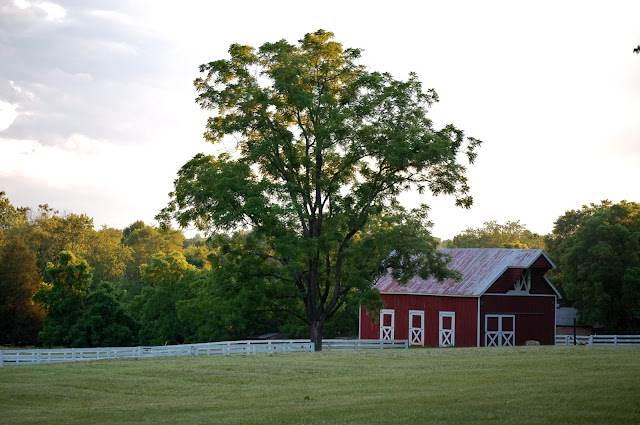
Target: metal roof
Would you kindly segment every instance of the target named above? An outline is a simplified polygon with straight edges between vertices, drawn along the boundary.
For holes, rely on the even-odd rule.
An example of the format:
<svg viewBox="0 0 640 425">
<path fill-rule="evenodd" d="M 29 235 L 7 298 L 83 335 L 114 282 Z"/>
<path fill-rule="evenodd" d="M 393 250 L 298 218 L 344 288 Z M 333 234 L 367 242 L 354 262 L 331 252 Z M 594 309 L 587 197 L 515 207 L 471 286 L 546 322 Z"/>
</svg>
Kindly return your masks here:
<svg viewBox="0 0 640 425">
<path fill-rule="evenodd" d="M 540 256 L 544 256 L 551 266 L 556 267 L 541 249 L 534 249 L 470 248 L 472 249 L 441 249 L 437 251 L 450 255 L 452 260 L 448 268 L 462 272 L 463 276 L 462 281 L 446 280 L 439 283 L 433 276 L 425 280 L 415 276 L 409 280 L 406 286 L 401 286 L 389 273 L 379 279 L 375 286 L 381 293 L 397 293 L 431 295 L 460 296 L 476 297 L 481 295 L 509 268 L 529 268 Z"/>
</svg>

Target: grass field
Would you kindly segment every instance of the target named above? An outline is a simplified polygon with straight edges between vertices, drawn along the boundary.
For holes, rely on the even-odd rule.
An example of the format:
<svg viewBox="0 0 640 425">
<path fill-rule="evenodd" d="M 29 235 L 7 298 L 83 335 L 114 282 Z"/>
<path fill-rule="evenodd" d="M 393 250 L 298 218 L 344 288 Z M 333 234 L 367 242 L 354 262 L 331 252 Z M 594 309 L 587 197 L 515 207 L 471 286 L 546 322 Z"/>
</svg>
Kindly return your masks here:
<svg viewBox="0 0 640 425">
<path fill-rule="evenodd" d="M 103 361 L 86 363 L 0 367 L 0 424 L 99 424 L 308 423 L 412 423 L 570 424 L 640 423 L 640 348 L 571 346 L 559 347 L 472 348 L 385 350 L 242 356 L 215 356 Z"/>
</svg>

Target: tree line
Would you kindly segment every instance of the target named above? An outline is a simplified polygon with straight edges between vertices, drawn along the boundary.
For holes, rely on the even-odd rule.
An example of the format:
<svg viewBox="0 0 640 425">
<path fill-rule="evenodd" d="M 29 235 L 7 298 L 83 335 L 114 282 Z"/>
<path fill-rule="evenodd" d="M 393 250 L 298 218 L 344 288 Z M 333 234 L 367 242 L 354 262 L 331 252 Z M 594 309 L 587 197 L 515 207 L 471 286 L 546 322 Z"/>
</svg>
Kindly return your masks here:
<svg viewBox="0 0 640 425">
<path fill-rule="evenodd" d="M 230 235 L 220 233 L 206 240 L 198 236 L 187 240 L 180 231 L 137 221 L 122 230 L 108 228 L 94 229 L 93 220 L 85 215 L 63 214 L 44 204 L 36 211 L 14 207 L 4 193 L 0 191 L 0 344 L 86 347 L 107 346 L 156 345 L 245 338 L 270 332 L 283 332 L 289 337 L 310 337 L 305 323 L 287 312 L 276 308 L 273 299 L 284 296 L 265 276 L 269 266 L 256 257 L 241 254 L 261 243 L 252 232 L 240 232 Z M 550 235 L 531 233 L 520 221 L 486 222 L 481 228 L 469 228 L 438 246 L 453 248 L 543 248 L 558 267 L 549 276 L 563 296 L 561 304 L 578 308 L 582 321 L 603 324 L 608 332 L 637 333 L 640 314 L 640 203 L 603 201 L 566 212 L 557 219 Z M 375 294 L 364 292 L 352 296 L 325 328 L 325 337 L 357 335 L 358 304 L 376 305 Z"/>
<path fill-rule="evenodd" d="M 239 268 L 222 267 L 233 255 L 228 246 L 237 249 L 251 239 L 249 235 L 219 236 L 206 240 L 198 236 L 187 240 L 182 232 L 168 227 L 148 225 L 138 220 L 123 230 L 104 227 L 96 230 L 90 217 L 73 213 L 63 214 L 47 205 L 41 205 L 36 211 L 13 206 L 4 192 L 0 192 L 0 344 L 86 347 L 107 346 L 156 345 L 244 338 L 269 332 L 285 332 L 292 337 L 305 336 L 305 327 L 284 319 L 284 313 L 271 309 L 264 300 L 268 293 L 261 292 L 259 283 L 245 278 Z M 333 336 L 349 333 L 355 324 L 342 320 L 340 325 L 326 329 Z M 354 320 L 357 304 L 350 304 L 342 310 L 351 309 L 349 319 Z"/>
</svg>

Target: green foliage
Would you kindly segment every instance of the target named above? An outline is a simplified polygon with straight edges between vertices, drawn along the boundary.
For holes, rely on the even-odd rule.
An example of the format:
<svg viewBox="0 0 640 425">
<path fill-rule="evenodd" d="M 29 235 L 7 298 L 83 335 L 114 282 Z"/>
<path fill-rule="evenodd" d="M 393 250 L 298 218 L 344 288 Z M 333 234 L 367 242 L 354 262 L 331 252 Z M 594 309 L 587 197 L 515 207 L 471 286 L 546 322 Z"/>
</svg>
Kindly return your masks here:
<svg viewBox="0 0 640 425">
<path fill-rule="evenodd" d="M 199 245 L 193 244 L 188 246 L 184 250 L 184 254 L 186 259 L 189 264 L 193 265 L 199 269 L 207 268 L 207 269 L 211 267 L 210 256 L 213 252 L 208 245 L 204 244 Z"/>
<path fill-rule="evenodd" d="M 46 271 L 49 263 L 58 264 L 58 254 L 65 251 L 72 252 L 83 260 L 89 248 L 90 237 L 93 233 L 93 219 L 85 215 L 70 214 L 62 215 L 56 210 L 45 204 L 39 206 L 38 214 L 31 224 L 31 229 L 27 236 L 34 251 L 38 253 L 38 262 L 46 282 L 51 281 Z"/>
<path fill-rule="evenodd" d="M 152 255 L 161 250 L 182 252 L 185 240 L 181 232 L 166 227 L 156 228 L 137 221 L 123 231 L 107 228 L 93 230 L 93 220 L 85 215 L 62 214 L 47 205 L 41 205 L 36 215 L 28 218 L 27 209 L 14 207 L 0 191 L 0 342 L 16 344 L 37 344 L 38 333 L 42 330 L 41 341 L 46 345 L 59 345 L 88 346 L 133 344 L 137 339 L 139 329 L 136 324 L 125 312 L 124 307 L 145 284 L 151 285 L 151 278 L 143 283 L 139 266 L 151 262 Z M 194 240 L 184 251 L 192 262 L 203 268 L 209 267 L 210 247 L 202 240 Z M 43 281 L 47 282 L 35 297 L 38 302 L 31 301 Z M 74 251 L 73 259 L 59 250 Z M 175 314 L 167 319 L 180 323 Z M 89 283 L 85 280 L 87 276 L 94 276 Z M 189 287 L 188 278 L 181 286 Z M 69 270 L 76 267 L 76 275 Z M 45 313 L 47 318 L 43 329 Z M 69 268 L 64 274 L 60 271 Z"/>
<path fill-rule="evenodd" d="M 177 344 L 187 342 L 193 339 L 196 332 L 196 324 L 188 321 L 179 320 L 177 306 L 179 302 L 193 298 L 193 293 L 190 287 L 190 282 L 197 277 L 196 267 L 188 264 L 183 254 L 179 252 L 173 252 L 169 254 L 159 253 L 153 255 L 150 262 L 141 266 L 141 275 L 145 285 L 140 294 L 136 296 L 130 305 L 129 311 L 137 320 L 141 328 L 137 336 L 141 344 L 150 345 Z"/>
<path fill-rule="evenodd" d="M 484 223 L 484 227 L 480 228 L 469 228 L 454 237 L 452 241 L 448 243 L 447 248 L 503 248 L 526 249 L 544 249 L 544 237 L 529 231 L 518 221 L 507 221 L 504 225 L 500 224 L 496 221 L 489 221 Z"/>
<path fill-rule="evenodd" d="M 545 251 L 558 267 L 556 270 L 552 270 L 548 274 L 549 279 L 553 282 L 555 287 L 560 291 L 564 298 L 560 301 L 564 305 L 570 305 L 570 300 L 565 296 L 563 267 L 560 261 L 565 254 L 564 245 L 565 240 L 574 235 L 580 224 L 583 219 L 590 216 L 603 209 L 611 207 L 612 202 L 608 200 L 603 200 L 599 204 L 593 203 L 587 205 L 583 205 L 581 209 L 567 211 L 554 222 L 554 227 L 552 233 L 545 236 Z"/>
<path fill-rule="evenodd" d="M 184 235 L 179 231 L 174 230 L 167 226 L 158 228 L 144 224 L 142 221 L 137 221 L 123 230 L 123 235 L 122 244 L 131 250 L 131 256 L 127 258 L 125 274 L 125 281 L 124 286 L 128 293 L 129 298 L 139 294 L 144 284 L 141 274 L 141 266 L 150 262 L 153 255 L 160 252 L 178 252 L 182 251 L 185 240 Z"/>
<path fill-rule="evenodd" d="M 546 249 L 552 258 L 559 258 L 562 254 L 561 246 L 567 238 L 574 235 L 580 224 L 583 219 L 592 215 L 601 210 L 606 209 L 612 206 L 612 202 L 608 200 L 602 200 L 599 204 L 593 203 L 587 205 L 583 205 L 581 209 L 567 211 L 554 222 L 554 227 L 552 233 L 546 237 L 545 243 Z"/>
<path fill-rule="evenodd" d="M 280 298 L 280 292 L 287 290 L 275 278 L 278 268 L 277 262 L 268 256 L 248 255 L 261 249 L 267 249 L 268 245 L 254 235 L 240 232 L 232 236 L 217 235 L 212 242 L 217 246 L 216 254 L 211 256 L 212 264 L 211 271 L 201 275 L 199 279 L 193 280 L 192 287 L 195 298 L 179 302 L 179 317 L 183 320 L 199 324 L 198 331 L 198 339 L 206 341 L 244 339 L 250 335 L 257 335 L 281 330 L 284 323 L 291 320 L 283 315 L 283 308 L 273 300 Z M 293 309 L 300 304 L 298 299 L 286 293 L 289 297 L 288 309 Z"/>
<path fill-rule="evenodd" d="M 11 204 L 4 191 L 0 191 L 0 240 L 1 240 L 4 232 L 17 223 L 26 221 L 28 209 L 24 208 L 16 208 Z"/>
<path fill-rule="evenodd" d="M 43 323 L 43 329 L 39 336 L 40 342 L 45 346 L 71 346 L 73 341 L 71 331 L 75 324 L 82 318 L 85 308 L 88 289 L 92 280 L 90 269 L 86 261 L 78 261 L 71 252 L 65 251 L 58 254 L 59 262 L 57 266 L 50 264 L 47 268 L 47 273 L 51 280 L 51 284 L 43 284 L 35 294 L 33 300 L 41 304 L 47 313 Z"/>
<path fill-rule="evenodd" d="M 36 257 L 22 240 L 16 239 L 5 239 L 0 245 L 0 344 L 23 345 L 27 344 L 32 345 L 37 343 L 37 336 L 42 327 L 42 321 L 44 317 L 44 312 L 42 308 L 32 302 L 32 298 L 42 282 L 42 278 L 36 263 Z"/>
<path fill-rule="evenodd" d="M 259 49 L 233 44 L 229 51 L 231 57 L 201 65 L 202 77 L 195 80 L 199 106 L 216 114 L 208 120 L 205 138 L 213 143 L 236 141 L 235 154 L 223 153 L 217 156 L 197 155 L 180 169 L 170 205 L 158 216 L 167 222 L 174 217 L 182 227 L 192 223 L 207 232 L 250 229 L 256 242 L 239 249 L 239 257 L 256 257 L 249 261 L 280 310 L 303 319 L 314 341 L 321 341 L 323 323 L 337 313 L 350 295 L 369 290 L 384 261 L 405 279 L 412 272 L 439 274 L 447 261 L 434 254 L 432 239 L 423 221 L 420 228 L 392 230 L 395 223 L 384 222 L 394 213 L 398 195 L 412 188 L 421 192 L 454 195 L 458 206 L 469 207 L 472 203 L 463 165 L 457 162 L 460 155 L 474 161 L 480 141 L 464 137 L 464 133 L 450 124 L 438 131 L 426 116 L 428 108 L 439 99 L 433 90 L 424 91 L 415 73 L 405 81 L 397 80 L 387 73 L 370 72 L 357 62 L 361 52 L 357 49 L 343 49 L 330 32 L 319 30 L 293 45 L 283 40 L 262 45 Z M 406 250 L 404 236 L 415 235 L 414 240 Z M 405 212 L 401 220 L 410 219 Z M 387 223 L 387 227 L 370 222 Z M 371 246 L 383 242 L 394 244 Z"/>
<path fill-rule="evenodd" d="M 622 201 L 618 204 L 600 207 L 588 214 L 584 214 L 572 235 L 563 241 L 561 265 L 564 276 L 564 287 L 567 295 L 578 309 L 581 319 L 587 322 L 604 324 L 609 332 L 622 333 L 627 332 L 638 333 L 640 314 L 640 203 Z"/>
<path fill-rule="evenodd" d="M 101 281 L 118 282 L 122 280 L 128 264 L 132 262 L 134 249 L 121 243 L 123 235 L 122 231 L 111 228 L 102 228 L 100 231 L 94 232 L 89 236 L 87 250 L 85 258 L 92 267 L 93 281 L 93 287 L 97 286 Z"/>
<path fill-rule="evenodd" d="M 86 299 L 84 313 L 77 323 L 71 328 L 70 333 L 71 346 L 78 347 L 95 347 L 128 346 L 137 345 L 137 326 L 133 319 L 126 312 L 121 302 L 125 294 L 112 283 L 108 282 L 101 282 L 95 291 L 91 292 Z"/>
</svg>

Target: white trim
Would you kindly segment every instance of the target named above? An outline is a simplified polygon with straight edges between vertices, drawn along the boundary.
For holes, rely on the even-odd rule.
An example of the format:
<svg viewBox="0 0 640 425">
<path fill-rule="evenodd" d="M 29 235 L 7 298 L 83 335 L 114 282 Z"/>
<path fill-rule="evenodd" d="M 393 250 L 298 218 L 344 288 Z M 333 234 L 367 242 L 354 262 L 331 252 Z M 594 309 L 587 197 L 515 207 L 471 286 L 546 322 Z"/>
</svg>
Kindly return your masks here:
<svg viewBox="0 0 640 425">
<path fill-rule="evenodd" d="M 555 308 L 554 309 L 554 334 L 553 345 L 556 345 L 557 331 L 557 324 L 556 320 L 557 314 L 558 305 L 557 300 L 557 296 L 556 299 L 554 301 Z"/>
<path fill-rule="evenodd" d="M 486 293 L 482 295 L 485 296 L 515 296 L 534 297 L 556 297 L 556 295 L 552 294 L 533 294 L 523 293 L 515 293 L 512 292 L 508 293 Z"/>
<path fill-rule="evenodd" d="M 359 303 L 359 307 L 358 324 L 358 338 L 360 341 L 361 337 L 361 332 L 362 326 L 361 328 L 362 311 L 362 307 L 361 303 Z"/>
<path fill-rule="evenodd" d="M 546 276 L 543 276 L 544 279 L 548 284 L 554 291 L 559 299 L 562 299 L 562 297 L 558 290 L 557 289 Z"/>
<path fill-rule="evenodd" d="M 439 311 L 439 347 L 455 346 L 455 312 L 447 311 Z M 443 329 L 443 317 L 451 317 L 451 329 Z"/>
<path fill-rule="evenodd" d="M 553 270 L 557 269 L 557 267 L 553 262 L 547 255 L 544 250 L 540 250 L 542 251 L 542 255 L 544 255 L 545 259 L 549 262 L 552 267 Z"/>
<path fill-rule="evenodd" d="M 478 298 L 477 309 L 477 347 L 480 347 L 480 337 L 481 339 L 480 330 L 480 322 L 481 318 L 480 309 L 481 305 L 480 304 L 480 298 Z"/>
<path fill-rule="evenodd" d="M 507 294 L 512 294 L 516 295 L 523 294 L 529 294 L 531 289 L 532 283 L 532 276 L 531 269 L 525 269 L 516 280 L 513 285 L 513 289 L 507 291 Z"/>
<path fill-rule="evenodd" d="M 478 298 L 482 296 L 483 295 L 462 295 L 440 294 L 425 294 L 421 293 L 403 292 L 380 292 L 381 295 L 407 295 L 424 296 L 443 297 L 466 298 Z"/>
<path fill-rule="evenodd" d="M 425 338 L 425 312 L 422 310 L 409 310 L 409 331 L 408 335 L 409 345 L 413 345 L 424 346 Z M 420 317 L 420 321 L 421 323 L 420 328 L 413 328 L 413 316 L 417 316 Z M 414 335 L 419 336 L 419 339 L 414 342 Z"/>
<path fill-rule="evenodd" d="M 395 309 L 380 309 L 380 340 L 394 340 L 395 338 L 394 330 L 395 322 Z M 384 326 L 384 315 L 387 314 L 391 315 L 391 326 Z"/>
</svg>

